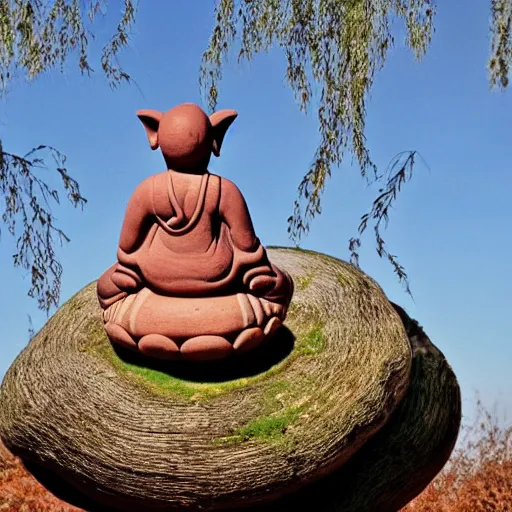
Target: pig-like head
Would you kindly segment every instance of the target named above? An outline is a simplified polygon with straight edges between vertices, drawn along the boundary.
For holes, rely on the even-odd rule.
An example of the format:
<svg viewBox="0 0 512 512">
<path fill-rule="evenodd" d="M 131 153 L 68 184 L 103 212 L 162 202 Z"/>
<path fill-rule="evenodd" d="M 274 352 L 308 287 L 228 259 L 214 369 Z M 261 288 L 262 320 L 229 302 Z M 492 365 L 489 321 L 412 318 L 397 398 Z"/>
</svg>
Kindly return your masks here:
<svg viewBox="0 0 512 512">
<path fill-rule="evenodd" d="M 225 133 L 238 114 L 233 110 L 221 110 L 209 116 L 198 106 L 192 103 L 186 103 L 175 107 L 164 113 L 154 110 L 137 110 L 137 115 L 145 127 L 151 148 L 156 149 L 160 147 L 167 165 L 169 169 L 184 172 L 200 172 L 206 170 L 212 153 L 218 157 Z"/>
</svg>

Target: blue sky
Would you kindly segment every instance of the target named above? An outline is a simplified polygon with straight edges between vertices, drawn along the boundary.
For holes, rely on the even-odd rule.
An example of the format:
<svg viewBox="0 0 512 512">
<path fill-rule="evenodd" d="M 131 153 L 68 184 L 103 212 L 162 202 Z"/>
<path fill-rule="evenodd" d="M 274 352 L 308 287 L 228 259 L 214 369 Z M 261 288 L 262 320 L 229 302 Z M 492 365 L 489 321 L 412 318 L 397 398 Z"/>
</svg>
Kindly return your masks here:
<svg viewBox="0 0 512 512">
<path fill-rule="evenodd" d="M 368 107 L 367 137 L 374 159 L 383 168 L 399 150 L 418 149 L 429 165 L 421 167 L 398 199 L 386 236 L 391 252 L 398 255 L 410 275 L 414 301 L 402 290 L 389 265 L 377 257 L 371 236 L 365 237 L 361 255 L 361 267 L 381 284 L 390 299 L 404 306 L 411 316 L 419 320 L 435 344 L 445 353 L 460 381 L 465 416 L 472 417 L 476 390 L 489 408 L 498 403 L 500 415 L 512 416 L 511 338 L 507 320 L 511 310 L 512 238 L 510 204 L 512 197 L 512 177 L 509 154 L 512 119 L 512 91 L 489 91 L 486 69 L 489 47 L 489 2 L 473 2 L 471 8 L 462 0 L 440 3 L 434 39 L 428 55 L 418 63 L 404 47 L 401 33 L 384 69 L 378 75 Z M 122 55 L 122 63 L 139 84 L 111 91 L 99 71 L 90 79 L 81 77 L 72 63 L 63 74 L 51 73 L 31 84 L 15 82 L 0 107 L 0 136 L 7 151 L 21 154 L 42 143 L 57 147 L 67 154 L 69 169 L 89 201 L 83 212 L 65 203 L 53 210 L 60 226 L 72 240 L 57 252 L 64 267 L 61 304 L 112 264 L 127 200 L 137 184 L 149 175 L 165 169 L 160 153 L 151 151 L 135 111 L 142 108 L 167 109 L 185 101 L 199 102 L 198 69 L 213 23 L 213 8 L 199 9 L 187 0 L 142 2 L 130 47 Z M 220 93 L 219 108 L 235 108 L 240 114 L 226 137 L 221 158 L 212 161 L 211 170 L 235 181 L 247 199 L 257 233 L 265 245 L 289 245 L 286 220 L 291 213 L 297 187 L 312 158 L 319 138 L 315 114 L 300 114 L 284 78 L 285 59 L 277 49 L 239 66 L 233 57 L 226 67 Z M 359 217 L 367 210 L 377 190 L 367 188 L 349 159 L 341 168 L 335 170 L 324 195 L 322 215 L 314 221 L 301 246 L 347 260 L 347 240 L 356 233 Z M 11 266 L 14 242 L 3 230 L 0 246 L 0 317 L 3 326 L 0 347 L 0 379 L 28 340 L 28 313 L 37 331 L 47 319 L 28 296 L 29 276 Z M 96 27 L 98 43 L 110 35 L 120 2 L 112 3 L 110 15 Z M 59 184 L 50 171 L 47 179 Z"/>
</svg>

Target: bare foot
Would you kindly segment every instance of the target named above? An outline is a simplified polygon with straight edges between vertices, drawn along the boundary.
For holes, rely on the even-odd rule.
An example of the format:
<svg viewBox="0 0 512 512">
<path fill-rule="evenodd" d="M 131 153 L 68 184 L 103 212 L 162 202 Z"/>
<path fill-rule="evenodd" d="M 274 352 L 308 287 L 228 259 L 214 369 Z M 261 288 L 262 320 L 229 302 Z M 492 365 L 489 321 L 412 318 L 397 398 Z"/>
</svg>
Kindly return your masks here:
<svg viewBox="0 0 512 512">
<path fill-rule="evenodd" d="M 116 343 L 120 345 L 133 351 L 138 351 L 137 344 L 129 333 L 122 327 L 116 324 L 108 322 L 105 326 L 105 330 L 111 342 Z"/>
<path fill-rule="evenodd" d="M 277 317 L 272 317 L 268 322 L 265 327 L 263 332 L 266 340 L 270 339 L 282 324 L 281 320 Z"/>
<path fill-rule="evenodd" d="M 228 340 L 221 336 L 213 335 L 203 335 L 188 339 L 180 348 L 183 359 L 201 361 L 222 359 L 231 354 L 233 350 L 233 346 Z"/>
<path fill-rule="evenodd" d="M 150 334 L 142 337 L 139 341 L 138 346 L 141 353 L 150 357 L 170 360 L 179 359 L 181 356 L 180 350 L 177 344 L 169 338 L 159 334 Z"/>
<path fill-rule="evenodd" d="M 253 349 L 260 345 L 264 338 L 264 334 L 262 329 L 258 327 L 251 327 L 243 330 L 237 337 L 234 342 L 233 347 L 235 351 L 240 353 L 248 351 Z"/>
</svg>

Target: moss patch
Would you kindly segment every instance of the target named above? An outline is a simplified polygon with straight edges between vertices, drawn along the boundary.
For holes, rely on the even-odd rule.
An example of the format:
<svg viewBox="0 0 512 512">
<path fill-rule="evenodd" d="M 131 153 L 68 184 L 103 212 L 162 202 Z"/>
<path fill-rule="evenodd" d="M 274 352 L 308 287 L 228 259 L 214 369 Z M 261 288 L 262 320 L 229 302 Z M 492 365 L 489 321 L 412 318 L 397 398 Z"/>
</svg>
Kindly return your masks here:
<svg viewBox="0 0 512 512">
<path fill-rule="evenodd" d="M 303 355 L 307 356 L 316 355 L 322 352 L 326 345 L 326 340 L 323 331 L 323 326 L 321 323 L 317 323 L 302 336 L 301 336 L 296 348 L 297 355 Z"/>
<path fill-rule="evenodd" d="M 326 340 L 323 332 L 324 322 L 319 319 L 319 312 L 314 308 L 310 308 L 306 311 L 296 307 L 289 310 L 289 320 L 286 324 L 295 336 L 295 344 L 292 352 L 284 359 L 265 371 L 256 375 L 218 382 L 200 382 L 185 379 L 162 370 L 144 366 L 142 361 L 133 363 L 120 358 L 111 345 L 105 333 L 101 319 L 97 318 L 91 319 L 85 330 L 84 342 L 79 350 L 100 358 L 109 364 L 118 374 L 134 383 L 139 388 L 149 392 L 165 396 L 171 396 L 176 399 L 184 401 L 206 402 L 231 392 L 251 386 L 264 385 L 268 390 L 268 396 L 279 394 L 278 385 L 285 386 L 283 382 L 275 379 L 299 357 L 313 357 L 321 353 L 326 345 Z M 283 407 L 279 405 L 275 408 L 261 405 L 266 414 Z"/>
<path fill-rule="evenodd" d="M 309 405 L 309 397 L 303 396 L 301 400 L 295 400 L 292 405 L 284 406 L 284 403 L 289 402 L 292 397 L 303 395 L 305 390 L 304 386 L 295 383 L 293 387 L 285 381 L 277 381 L 265 392 L 260 414 L 246 424 L 233 430 L 229 435 L 211 440 L 214 444 L 229 445 L 238 444 L 252 440 L 282 445 L 293 445 L 293 440 L 288 431 L 297 421 Z M 270 392 L 280 388 L 284 391 L 272 396 Z M 288 395 L 283 398 L 283 394 Z"/>
<path fill-rule="evenodd" d="M 292 303 L 288 313 L 288 318 L 287 323 L 295 336 L 295 347 L 291 357 L 304 356 L 314 356 L 322 353 L 326 346 L 326 338 L 324 333 L 325 321 L 324 317 L 318 308 L 314 306 Z"/>
<path fill-rule="evenodd" d="M 362 285 L 365 284 L 365 280 L 359 276 L 353 273 L 349 272 L 339 272 L 337 275 L 337 281 L 344 287 L 351 287 L 358 288 Z"/>
<path fill-rule="evenodd" d="M 116 354 L 107 338 L 100 319 L 92 319 L 87 328 L 88 335 L 87 342 L 81 350 L 106 361 L 120 374 L 127 378 L 140 388 L 161 395 L 168 395 L 188 401 L 192 400 L 202 402 L 210 400 L 232 391 L 249 386 L 261 386 L 261 395 L 255 418 L 225 436 L 212 440 L 213 444 L 236 444 L 251 440 L 283 445 L 293 444 L 293 440 L 289 434 L 289 429 L 299 418 L 301 414 L 308 406 L 310 398 L 306 395 L 312 384 L 304 375 L 292 381 L 278 378 L 279 372 L 297 356 L 314 354 L 323 348 L 324 341 L 320 325 L 308 330 L 304 336 L 297 339 L 297 346 L 288 358 L 265 373 L 256 376 L 219 383 L 200 383 L 188 381 L 175 377 L 164 372 L 130 363 L 123 360 Z"/>
<path fill-rule="evenodd" d="M 302 328 L 316 321 L 321 321 L 324 316 L 319 308 L 314 304 L 303 302 L 296 302 L 292 300 L 292 302 L 289 307 L 286 321 L 286 325 L 293 326 L 293 328 Z"/>
<path fill-rule="evenodd" d="M 113 349 L 107 337 L 100 319 L 92 319 L 86 329 L 88 336 L 87 342 L 80 349 L 107 362 L 120 374 L 134 382 L 138 386 L 152 392 L 166 396 L 170 395 L 187 401 L 191 400 L 201 402 L 205 402 L 222 395 L 251 385 L 255 385 L 264 382 L 281 371 L 291 362 L 289 357 L 268 370 L 255 376 L 241 378 L 222 382 L 206 383 L 185 380 L 162 371 L 125 361 L 119 357 Z"/>
<path fill-rule="evenodd" d="M 311 282 L 313 278 L 313 273 L 309 273 L 305 276 L 300 276 L 295 279 L 296 284 L 299 291 L 303 291 L 308 287 Z"/>
<path fill-rule="evenodd" d="M 306 404 L 300 406 L 288 408 L 277 414 L 258 418 L 250 422 L 245 426 L 235 430 L 234 437 L 245 441 L 253 439 L 269 442 L 283 442 L 286 433 L 291 424 L 295 422 L 306 407 Z"/>
</svg>

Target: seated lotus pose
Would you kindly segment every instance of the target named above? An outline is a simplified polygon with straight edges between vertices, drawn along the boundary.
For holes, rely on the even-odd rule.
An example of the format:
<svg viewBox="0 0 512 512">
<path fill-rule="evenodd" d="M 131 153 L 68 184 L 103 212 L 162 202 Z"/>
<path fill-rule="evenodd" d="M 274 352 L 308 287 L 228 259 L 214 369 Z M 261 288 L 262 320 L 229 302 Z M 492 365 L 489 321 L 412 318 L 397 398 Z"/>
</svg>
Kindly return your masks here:
<svg viewBox="0 0 512 512">
<path fill-rule="evenodd" d="M 183 104 L 164 113 L 144 109 L 136 113 L 145 127 L 152 150 L 161 148 L 168 170 L 149 177 L 138 186 L 129 201 L 121 232 L 116 263 L 98 279 L 97 292 L 108 337 L 112 342 L 152 357 L 167 359 L 212 360 L 252 349 L 271 337 L 284 319 L 293 293 L 293 281 L 289 275 L 270 263 L 265 250 L 256 236 L 246 203 L 239 189 L 229 180 L 208 172 L 207 167 L 212 153 L 218 157 L 225 133 L 238 114 L 233 110 L 221 110 L 208 117 L 196 104 Z"/>
</svg>

